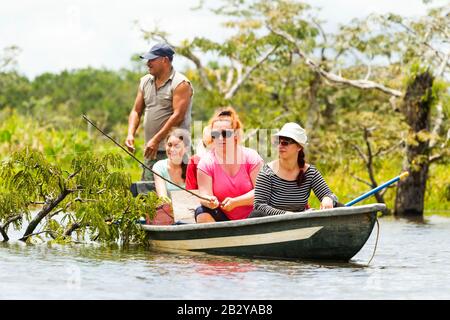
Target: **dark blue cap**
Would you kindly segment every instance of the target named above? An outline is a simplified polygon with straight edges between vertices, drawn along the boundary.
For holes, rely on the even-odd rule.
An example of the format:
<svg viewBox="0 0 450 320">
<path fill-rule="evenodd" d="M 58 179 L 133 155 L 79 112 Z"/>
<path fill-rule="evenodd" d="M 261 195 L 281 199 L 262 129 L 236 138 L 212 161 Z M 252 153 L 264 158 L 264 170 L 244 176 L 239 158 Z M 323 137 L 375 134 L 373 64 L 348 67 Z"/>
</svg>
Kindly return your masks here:
<svg viewBox="0 0 450 320">
<path fill-rule="evenodd" d="M 149 52 L 145 54 L 140 56 L 141 59 L 153 60 L 159 57 L 167 57 L 172 58 L 174 53 L 176 53 L 174 51 L 168 44 L 164 43 L 158 43 L 151 48 Z"/>
</svg>

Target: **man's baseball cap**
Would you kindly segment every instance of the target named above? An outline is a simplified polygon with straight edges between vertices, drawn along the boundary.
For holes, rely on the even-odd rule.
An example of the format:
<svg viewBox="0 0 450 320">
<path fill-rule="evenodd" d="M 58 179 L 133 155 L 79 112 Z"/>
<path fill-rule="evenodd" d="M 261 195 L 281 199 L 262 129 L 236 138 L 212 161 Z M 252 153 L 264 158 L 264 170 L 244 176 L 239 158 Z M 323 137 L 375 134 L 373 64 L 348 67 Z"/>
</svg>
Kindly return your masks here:
<svg viewBox="0 0 450 320">
<path fill-rule="evenodd" d="M 164 43 L 158 43 L 151 48 L 149 52 L 145 54 L 140 56 L 141 59 L 151 60 L 155 59 L 159 57 L 167 57 L 172 58 L 175 52 L 174 51 L 168 44 Z"/>
</svg>

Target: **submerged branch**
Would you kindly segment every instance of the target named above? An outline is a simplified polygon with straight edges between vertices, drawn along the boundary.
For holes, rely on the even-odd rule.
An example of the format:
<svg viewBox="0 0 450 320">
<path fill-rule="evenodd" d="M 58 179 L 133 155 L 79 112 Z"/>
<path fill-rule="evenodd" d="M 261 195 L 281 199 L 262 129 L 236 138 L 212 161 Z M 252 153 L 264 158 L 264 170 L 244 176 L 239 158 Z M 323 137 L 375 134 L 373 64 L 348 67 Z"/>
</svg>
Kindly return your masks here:
<svg viewBox="0 0 450 320">
<path fill-rule="evenodd" d="M 7 234 L 5 229 L 1 226 L 0 227 L 0 234 L 1 234 L 3 238 L 3 242 L 5 242 L 9 241 L 9 238 Z"/>
<path fill-rule="evenodd" d="M 22 217 L 21 213 L 19 216 L 19 214 L 9 218 L 3 225 L 0 225 L 0 234 L 1 234 L 3 238 L 3 242 L 5 242 L 9 241 L 9 238 L 6 231 L 9 225 L 10 224 L 22 218 Z"/>
<path fill-rule="evenodd" d="M 81 227 L 81 224 L 77 222 L 73 222 L 75 223 L 72 223 L 68 229 L 67 228 L 63 235 L 67 237 L 71 236 L 73 232 L 77 229 Z"/>
<path fill-rule="evenodd" d="M 54 231 L 50 230 L 42 230 L 44 231 L 35 232 L 37 233 L 32 233 L 28 235 L 27 236 L 25 240 L 21 240 L 24 238 L 22 238 L 19 240 L 25 241 L 29 238 L 33 236 L 45 233 L 47 233 L 54 239 L 56 238 L 56 234 L 55 236 Z"/>
<path fill-rule="evenodd" d="M 28 226 L 23 236 L 20 240 L 22 241 L 26 241 L 33 233 L 33 232 L 40 222 L 62 201 L 70 194 L 73 192 L 69 190 L 64 190 L 57 198 L 53 200 L 49 200 L 46 205 L 42 208 Z"/>
</svg>

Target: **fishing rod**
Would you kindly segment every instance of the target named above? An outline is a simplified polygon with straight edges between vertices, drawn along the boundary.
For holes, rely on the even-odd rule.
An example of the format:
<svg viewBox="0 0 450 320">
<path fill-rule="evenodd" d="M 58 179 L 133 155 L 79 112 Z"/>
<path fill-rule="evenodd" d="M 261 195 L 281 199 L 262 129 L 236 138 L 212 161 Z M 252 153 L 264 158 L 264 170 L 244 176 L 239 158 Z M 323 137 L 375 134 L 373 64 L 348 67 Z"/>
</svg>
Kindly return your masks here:
<svg viewBox="0 0 450 320">
<path fill-rule="evenodd" d="M 200 199 L 207 200 L 205 201 L 209 201 L 211 200 L 207 198 L 199 195 L 177 184 L 162 176 L 147 166 L 140 160 L 131 153 L 115 140 L 99 128 L 89 119 L 88 119 L 86 115 L 82 115 L 83 119 L 85 120 L 110 140 L 124 151 L 135 160 L 139 163 L 146 169 L 150 171 L 155 175 L 159 177 L 165 181 L 187 192 Z"/>
<path fill-rule="evenodd" d="M 380 190 L 383 189 L 392 184 L 407 177 L 410 174 L 407 172 L 403 172 L 403 173 L 396 177 L 371 190 L 351 201 L 345 204 L 346 207 L 351 206 L 356 203 L 361 201 L 374 194 Z"/>
</svg>

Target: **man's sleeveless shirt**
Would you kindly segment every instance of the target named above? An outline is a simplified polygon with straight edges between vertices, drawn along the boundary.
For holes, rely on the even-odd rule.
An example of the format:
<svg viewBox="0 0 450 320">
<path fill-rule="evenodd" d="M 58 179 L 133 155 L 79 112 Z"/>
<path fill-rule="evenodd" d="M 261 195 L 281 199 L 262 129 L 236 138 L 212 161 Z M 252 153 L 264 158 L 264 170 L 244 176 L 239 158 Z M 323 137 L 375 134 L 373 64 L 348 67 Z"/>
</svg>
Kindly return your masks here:
<svg viewBox="0 0 450 320">
<path fill-rule="evenodd" d="M 156 91 L 156 84 L 152 75 L 148 74 L 141 78 L 139 88 L 143 92 L 145 104 L 144 123 L 144 138 L 146 143 L 161 129 L 173 113 L 173 92 L 180 83 L 187 82 L 193 90 L 191 82 L 182 74 L 172 69 L 171 75 L 165 83 Z M 189 131 L 190 131 L 192 102 L 193 98 L 193 91 L 192 93 L 191 100 L 187 110 L 183 122 L 178 126 Z M 165 142 L 163 138 L 159 145 L 159 150 L 165 150 Z"/>
</svg>

